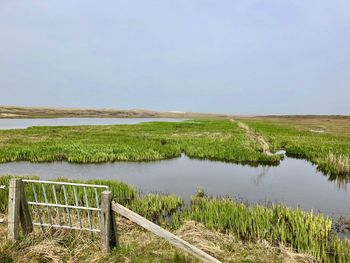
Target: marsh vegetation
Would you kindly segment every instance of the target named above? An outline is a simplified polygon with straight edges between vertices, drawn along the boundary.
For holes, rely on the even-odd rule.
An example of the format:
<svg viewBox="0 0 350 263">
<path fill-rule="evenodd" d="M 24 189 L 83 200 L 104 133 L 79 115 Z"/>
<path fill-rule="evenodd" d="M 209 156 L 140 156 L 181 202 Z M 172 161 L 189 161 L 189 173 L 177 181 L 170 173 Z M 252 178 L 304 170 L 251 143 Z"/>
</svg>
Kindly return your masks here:
<svg viewBox="0 0 350 263">
<path fill-rule="evenodd" d="M 320 215 L 316 215 L 311 212 L 305 212 L 300 209 L 291 209 L 281 205 L 269 207 L 258 205 L 250 207 L 244 204 L 228 198 L 207 197 L 204 190 L 199 190 L 192 198 L 191 204 L 186 205 L 178 196 L 157 194 L 140 196 L 135 189 L 117 181 L 98 180 L 100 181 L 86 181 L 90 183 L 96 183 L 108 185 L 113 192 L 116 200 L 143 216 L 173 231 L 180 229 L 190 221 L 199 223 L 215 233 L 220 233 L 233 240 L 239 240 L 245 244 L 257 244 L 262 241 L 273 247 L 280 246 L 285 247 L 295 252 L 308 254 L 320 262 L 348 262 L 350 258 L 350 249 L 349 242 L 336 236 L 332 229 L 332 219 Z M 7 203 L 7 196 L 5 191 L 1 197 L 1 212 L 6 211 Z M 85 201 L 83 192 L 78 192 L 79 203 L 83 205 Z M 0 177 L 1 183 L 6 184 L 12 176 Z M 54 202 L 54 197 L 47 192 L 49 201 Z M 28 192 L 28 200 L 33 198 Z M 67 179 L 57 178 L 61 180 L 68 181 Z M 91 197 L 93 197 L 93 193 L 88 193 Z M 32 215 L 37 216 L 35 210 Z"/>
<path fill-rule="evenodd" d="M 268 165 L 278 165 L 285 156 L 272 153 L 284 149 L 288 156 L 305 159 L 313 163 L 332 180 L 342 178 L 347 185 L 349 174 L 350 140 L 348 123 L 341 119 L 343 127 L 339 129 L 333 129 L 325 124 L 322 128 L 324 132 L 316 132 L 318 124 L 295 123 L 293 119 L 281 121 L 274 118 L 243 118 L 238 120 L 226 119 L 206 119 L 190 120 L 178 123 L 145 123 L 136 125 L 53 127 L 34 127 L 23 130 L 0 130 L 0 162 L 26 161 L 37 162 L 65 161 L 73 163 L 95 163 L 125 161 L 152 161 L 175 158 L 185 154 L 190 158 L 212 160 L 256 166 L 263 164 Z M 246 244 L 257 244 L 263 240 L 271 246 L 282 246 L 298 253 L 306 253 L 320 262 L 350 262 L 350 247 L 348 241 L 340 239 L 332 230 L 333 220 L 322 215 L 278 205 L 269 207 L 260 205 L 248 206 L 229 197 L 208 197 L 203 191 L 194 195 L 190 204 L 185 204 L 181 198 L 175 195 L 152 194 L 141 196 L 136 189 L 115 181 L 105 181 L 96 179 L 87 182 L 108 184 L 114 193 L 116 200 L 149 219 L 174 231 L 180 229 L 189 221 L 202 224 L 209 231 L 232 237 Z M 1 193 L 0 210 L 6 211 L 6 192 Z M 1 182 L 5 183 L 10 177 L 2 177 Z M 80 192 L 81 202 L 85 202 Z M 48 192 L 49 199 L 53 196 Z"/>
</svg>

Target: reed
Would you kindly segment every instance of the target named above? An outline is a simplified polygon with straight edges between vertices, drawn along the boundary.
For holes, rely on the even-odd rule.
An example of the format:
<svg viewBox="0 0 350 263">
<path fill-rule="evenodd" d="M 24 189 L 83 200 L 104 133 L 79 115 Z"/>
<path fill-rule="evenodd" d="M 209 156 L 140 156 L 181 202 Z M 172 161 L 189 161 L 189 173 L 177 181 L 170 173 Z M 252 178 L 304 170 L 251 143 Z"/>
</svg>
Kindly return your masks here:
<svg viewBox="0 0 350 263">
<path fill-rule="evenodd" d="M 185 153 L 192 158 L 217 160 L 229 162 L 257 165 L 261 163 L 276 164 L 282 159 L 278 156 L 268 156 L 260 151 L 260 147 L 256 141 L 248 136 L 239 128 L 237 123 L 222 118 L 222 120 L 209 120 L 187 121 L 176 123 L 146 123 L 135 125 L 95 126 L 55 127 L 34 127 L 23 130 L 0 130 L 0 162 L 22 161 L 41 162 L 64 161 L 75 163 L 95 163 L 121 161 L 152 161 L 179 157 L 181 153 Z"/>
<path fill-rule="evenodd" d="M 329 173 L 333 174 L 344 175 L 349 175 L 350 173 L 350 166 L 349 157 L 342 154 L 336 155 L 338 154 L 329 153 L 324 162 L 320 161 L 320 167 L 324 167 L 321 169 L 332 171 Z"/>
<path fill-rule="evenodd" d="M 233 235 L 245 243 L 256 243 L 263 240 L 274 246 L 282 245 L 296 252 L 309 254 L 321 262 L 350 262 L 350 246 L 349 242 L 338 238 L 332 230 L 332 220 L 322 215 L 295 209 L 288 208 L 282 205 L 275 205 L 268 207 L 260 205 L 248 206 L 228 198 L 216 198 L 207 196 L 202 188 L 193 196 L 190 205 L 185 205 L 182 199 L 174 195 L 152 194 L 141 196 L 134 188 L 120 182 L 109 180 L 89 180 L 85 181 L 60 178 L 55 180 L 80 183 L 103 184 L 109 186 L 117 200 L 134 211 L 154 222 L 170 229 L 178 229 L 188 220 L 192 220 L 205 226 L 210 230 L 215 230 L 225 234 Z M 0 191 L 0 203 L 1 213 L 7 209 L 7 191 Z M 1 176 L 0 183 L 7 185 L 12 176 Z M 77 192 L 79 203 L 84 204 L 84 192 Z M 47 191 L 49 202 L 54 202 L 53 194 Z M 93 202 L 95 197 L 92 192 L 88 194 L 88 199 Z M 42 216 L 47 220 L 46 209 L 44 206 Z M 71 194 L 68 198 L 74 205 L 74 198 Z M 75 212 L 71 217 L 77 222 Z M 95 216 L 94 226 L 99 225 Z M 28 199 L 33 198 L 28 191 Z M 61 209 L 62 219 L 65 211 Z M 82 212 L 81 216 L 85 218 L 86 214 Z M 38 195 L 41 195 L 38 187 Z M 65 202 L 61 198 L 59 202 Z M 51 213 L 55 213 L 54 208 Z"/>
<path fill-rule="evenodd" d="M 301 121 L 298 122 L 294 121 L 276 122 L 272 120 L 262 120 L 243 120 L 254 132 L 263 136 L 268 142 L 272 151 L 284 149 L 287 155 L 293 157 L 305 159 L 317 165 L 317 168 L 325 174 L 330 176 L 329 180 L 342 180 L 346 176 L 350 176 L 350 140 L 349 125 L 341 132 L 335 131 L 333 132 L 317 133 L 310 131 L 305 124 L 301 125 Z M 293 126 L 298 124 L 302 126 L 297 128 Z M 339 127 L 333 127 L 334 130 Z"/>
<path fill-rule="evenodd" d="M 173 220 L 173 216 L 178 212 L 184 207 L 184 203 L 182 199 L 175 195 L 149 194 L 141 198 L 137 198 L 127 206 L 132 210 L 137 213 L 158 224 L 165 226 L 176 227 L 180 226 L 177 223 L 178 221 Z"/>
<path fill-rule="evenodd" d="M 192 199 L 192 203 L 191 208 L 188 212 L 187 217 L 192 220 L 204 224 L 207 228 L 226 233 L 233 234 L 242 240 L 249 242 L 256 242 L 259 240 L 266 240 L 271 244 L 287 246 L 297 252 L 302 252 L 311 255 L 321 262 L 349 262 L 350 258 L 350 247 L 349 242 L 341 240 L 332 232 L 332 220 L 320 214 L 316 215 L 312 212 L 305 212 L 300 209 L 291 209 L 281 205 L 275 205 L 270 208 L 259 205 L 248 207 L 229 198 L 212 198 L 195 195 Z"/>
</svg>

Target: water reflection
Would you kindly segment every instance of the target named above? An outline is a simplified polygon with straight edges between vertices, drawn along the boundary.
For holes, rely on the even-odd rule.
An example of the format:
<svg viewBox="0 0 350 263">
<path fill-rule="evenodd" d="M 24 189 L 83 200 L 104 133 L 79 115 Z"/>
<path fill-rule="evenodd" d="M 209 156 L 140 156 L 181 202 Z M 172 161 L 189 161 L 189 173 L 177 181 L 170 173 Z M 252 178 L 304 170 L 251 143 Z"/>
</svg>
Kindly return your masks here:
<svg viewBox="0 0 350 263">
<path fill-rule="evenodd" d="M 339 190 L 341 190 L 345 192 L 347 192 L 348 188 L 347 190 L 348 185 L 350 182 L 350 177 L 347 175 L 327 175 L 329 181 L 334 182 L 337 184 Z"/>
<path fill-rule="evenodd" d="M 0 129 L 24 129 L 29 127 L 38 126 L 67 126 L 90 125 L 101 125 L 132 124 L 136 124 L 146 122 L 155 122 L 153 121 L 162 122 L 177 122 L 182 121 L 185 119 L 167 118 L 53 118 L 51 119 L 0 119 Z"/>
<path fill-rule="evenodd" d="M 256 185 L 259 186 L 262 181 L 263 181 L 264 177 L 265 177 L 269 174 L 269 170 L 270 166 L 262 166 L 261 169 L 262 167 L 261 171 L 258 172 L 257 177 L 253 180 Z"/>
<path fill-rule="evenodd" d="M 121 162 L 97 164 L 86 164 L 82 165 L 63 162 L 41 163 L 20 162 L 0 164 L 0 174 L 35 174 L 44 179 L 53 179 L 61 176 L 70 178 L 85 179 L 99 178 L 104 179 L 115 179 L 133 185 L 144 193 L 154 192 L 171 193 L 181 196 L 187 202 L 199 186 L 203 187 L 209 195 L 213 195 L 238 197 L 250 203 L 283 203 L 291 207 L 300 207 L 306 210 L 320 211 L 330 215 L 350 215 L 349 194 L 347 190 L 348 180 L 337 180 L 333 183 L 325 176 L 318 172 L 315 166 L 303 160 L 286 157 L 279 166 L 266 166 L 252 167 L 228 163 L 190 159 L 185 156 L 176 159 L 145 163 L 127 162 Z"/>
</svg>

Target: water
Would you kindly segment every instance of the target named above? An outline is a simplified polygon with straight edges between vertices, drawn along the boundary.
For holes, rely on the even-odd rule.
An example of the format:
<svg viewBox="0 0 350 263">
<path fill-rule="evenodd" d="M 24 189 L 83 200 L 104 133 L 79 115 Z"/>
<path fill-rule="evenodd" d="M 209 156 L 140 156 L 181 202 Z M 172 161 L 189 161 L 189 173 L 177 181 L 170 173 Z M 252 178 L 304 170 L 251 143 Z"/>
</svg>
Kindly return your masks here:
<svg viewBox="0 0 350 263">
<path fill-rule="evenodd" d="M 342 215 L 350 217 L 350 195 L 347 189 L 348 183 L 340 181 L 329 181 L 328 177 L 317 171 L 315 166 L 303 160 L 290 158 L 286 158 L 279 166 L 271 167 L 253 167 L 227 163 L 202 160 L 193 160 L 183 155 L 183 157 L 169 160 L 143 163 L 131 162 L 121 162 L 97 164 L 72 164 L 64 162 L 42 163 L 17 162 L 0 164 L 0 174 L 33 175 L 38 175 L 43 179 L 52 179 L 61 176 L 74 179 L 116 179 L 134 186 L 144 193 L 157 192 L 178 194 L 188 201 L 190 197 L 200 185 L 211 195 L 228 195 L 253 203 L 269 202 L 282 203 L 291 207 L 300 207 L 306 210 L 320 211 L 328 215 L 338 217 Z"/>
<path fill-rule="evenodd" d="M 162 121 L 169 122 L 176 122 L 181 121 L 184 119 L 166 118 L 54 118 L 52 119 L 0 119 L 0 129 L 23 129 L 34 126 L 67 126 L 90 125 L 105 125 L 128 124 L 134 124 L 146 122 Z"/>
</svg>

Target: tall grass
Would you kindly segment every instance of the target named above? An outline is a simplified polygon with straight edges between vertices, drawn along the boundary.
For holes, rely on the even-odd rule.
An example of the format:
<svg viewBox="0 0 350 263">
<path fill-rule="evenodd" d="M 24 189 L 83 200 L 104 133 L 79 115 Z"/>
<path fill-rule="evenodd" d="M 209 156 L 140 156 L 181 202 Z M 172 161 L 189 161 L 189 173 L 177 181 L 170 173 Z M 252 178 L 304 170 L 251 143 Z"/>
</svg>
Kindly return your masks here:
<svg viewBox="0 0 350 263">
<path fill-rule="evenodd" d="M 178 212 L 184 207 L 184 202 L 180 197 L 173 195 L 149 194 L 141 198 L 137 198 L 127 206 L 132 210 L 137 213 L 158 224 L 164 225 L 165 226 L 178 227 L 177 221 L 173 221 L 173 216 Z"/>
<path fill-rule="evenodd" d="M 249 120 L 244 120 L 249 126 L 252 129 L 257 133 L 263 135 L 264 137 L 269 143 L 272 150 L 276 150 L 285 149 L 288 156 L 305 159 L 317 165 L 319 170 L 320 170 L 325 174 L 329 175 L 332 180 L 342 179 L 344 175 L 350 176 L 350 135 L 348 132 L 336 133 L 316 133 L 312 132 L 307 129 L 297 129 L 292 126 L 292 123 L 282 124 L 271 121 Z M 341 177 L 335 177 L 339 175 Z"/>
<path fill-rule="evenodd" d="M 265 240 L 274 245 L 283 245 L 292 249 L 297 252 L 302 252 L 311 255 L 321 262 L 332 262 L 341 263 L 350 262 L 350 243 L 337 237 L 332 230 L 332 220 L 321 215 L 310 212 L 305 212 L 300 209 L 291 209 L 281 205 L 276 205 L 269 207 L 258 205 L 250 207 L 229 198 L 212 198 L 206 196 L 204 190 L 198 191 L 192 200 L 190 205 L 184 205 L 182 199 L 174 195 L 151 194 L 141 197 L 134 188 L 120 182 L 108 180 L 95 180 L 79 181 L 60 178 L 59 181 L 108 185 L 119 202 L 125 205 L 134 211 L 154 222 L 170 228 L 178 228 L 187 220 L 193 220 L 204 225 L 209 229 L 219 231 L 223 233 L 232 234 L 244 242 L 254 242 Z M 7 208 L 7 191 L 0 191 L 0 211 L 4 212 Z M 1 176 L 0 183 L 7 185 L 12 176 Z M 83 191 L 78 191 L 78 197 L 81 204 L 85 203 Z M 88 193 L 89 202 L 93 203 L 95 199 L 94 193 Z M 54 203 L 53 194 L 47 191 L 49 202 Z M 74 197 L 70 193 L 69 199 L 74 205 Z M 34 198 L 28 191 L 28 199 Z M 63 197 L 58 201 L 64 203 Z M 38 187 L 38 195 L 42 196 Z M 55 213 L 54 208 L 51 213 Z"/>
<path fill-rule="evenodd" d="M 350 262 L 350 246 L 349 242 L 341 240 L 332 232 L 332 220 L 321 215 L 316 215 L 311 212 L 305 212 L 300 209 L 293 210 L 281 205 L 276 205 L 270 208 L 259 205 L 248 207 L 229 198 L 216 198 L 200 197 L 197 195 L 192 198 L 192 206 L 188 213 L 188 218 L 194 220 L 203 224 L 210 229 L 214 229 L 226 233 L 230 233 L 235 235 L 245 241 L 254 242 L 258 240 L 267 240 L 270 244 L 283 245 L 292 248 L 294 251 L 307 253 L 313 256 L 320 262 Z"/>
<path fill-rule="evenodd" d="M 343 154 L 339 154 L 339 155 L 331 153 L 329 153 L 325 159 L 320 161 L 319 167 L 324 170 L 328 170 L 331 174 L 344 175 L 349 175 L 350 173 L 350 164 L 349 157 Z"/>
<path fill-rule="evenodd" d="M 260 163 L 277 164 L 281 158 L 277 156 L 268 156 L 260 151 L 260 146 L 240 129 L 237 124 L 226 120 L 200 120 L 195 122 L 189 121 L 174 123 L 146 123 L 135 125 L 98 126 L 54 127 L 34 127 L 23 130 L 0 130 L 0 162 L 23 161 L 40 162 L 63 161 L 78 163 L 95 163 L 119 161 L 152 161 L 177 157 L 183 152 L 193 158 L 218 160 L 230 162 L 251 164 L 256 165 Z"/>
</svg>

